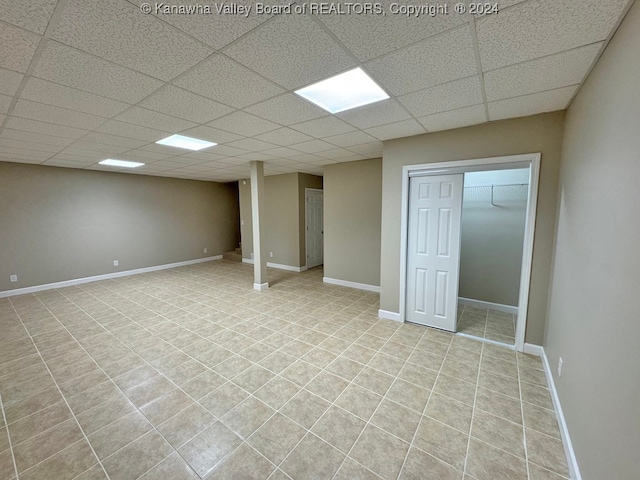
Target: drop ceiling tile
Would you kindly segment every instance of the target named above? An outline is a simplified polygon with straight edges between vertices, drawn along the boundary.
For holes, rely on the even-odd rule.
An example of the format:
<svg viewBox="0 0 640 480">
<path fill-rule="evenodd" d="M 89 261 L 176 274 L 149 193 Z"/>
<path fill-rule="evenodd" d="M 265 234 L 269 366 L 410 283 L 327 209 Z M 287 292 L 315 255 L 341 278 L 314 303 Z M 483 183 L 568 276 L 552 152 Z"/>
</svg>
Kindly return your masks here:
<svg viewBox="0 0 640 480">
<path fill-rule="evenodd" d="M 351 132 L 356 130 L 354 127 L 339 119 L 333 116 L 328 116 L 292 125 L 291 128 L 292 128 L 317 138 L 336 135 Z"/>
<path fill-rule="evenodd" d="M 332 144 L 337 146 L 344 147 L 353 146 L 375 141 L 375 139 L 369 135 L 361 131 L 356 131 L 349 133 L 326 137 L 324 140 Z"/>
<path fill-rule="evenodd" d="M 281 126 L 274 123 L 242 111 L 238 111 L 209 123 L 209 126 L 244 136 L 255 136 L 278 128 Z"/>
<path fill-rule="evenodd" d="M 283 93 L 283 89 L 275 84 L 236 62 L 217 53 L 177 80 L 174 84 L 178 86 L 230 106 L 241 108 L 267 99 Z"/>
<path fill-rule="evenodd" d="M 382 101 L 336 114 L 337 117 L 361 129 L 377 126 L 383 124 L 396 122 L 412 118 L 395 99 L 388 99 Z"/>
<path fill-rule="evenodd" d="M 2 114 L 8 113 L 9 108 L 13 97 L 8 95 L 4 95 L 0 94 L 0 113 L 4 113 Z"/>
<path fill-rule="evenodd" d="M 156 154 L 161 155 L 165 158 L 171 157 L 183 153 L 187 152 L 187 150 L 181 149 L 174 147 L 152 143 L 151 143 L 136 150 L 142 152 L 147 152 Z"/>
<path fill-rule="evenodd" d="M 49 41 L 40 58 L 34 71 L 34 76 L 71 87 L 129 103 L 136 103 L 160 87 L 163 83 L 158 80 L 145 75 L 58 43 Z"/>
<path fill-rule="evenodd" d="M 444 31 L 466 22 L 466 18 L 462 15 L 451 14 L 447 15 L 423 16 L 417 17 L 398 14 L 393 14 L 391 10 L 385 8 L 385 15 L 370 14 L 330 15 L 318 15 L 318 17 L 359 60 L 366 61 L 376 57 L 396 50 Z"/>
<path fill-rule="evenodd" d="M 168 115 L 143 108 L 138 107 L 134 107 L 114 117 L 115 120 L 151 128 L 161 131 L 174 132 L 179 132 L 196 126 L 196 123 Z"/>
<path fill-rule="evenodd" d="M 183 155 L 184 156 L 192 159 L 197 160 L 202 163 L 222 160 L 225 156 L 221 154 L 218 154 L 208 150 L 203 151 L 195 152 Z"/>
<path fill-rule="evenodd" d="M 167 85 L 138 104 L 139 106 L 197 123 L 206 123 L 234 111 L 232 108 L 201 96 L 173 86 Z"/>
<path fill-rule="evenodd" d="M 289 128 L 284 127 L 257 136 L 254 138 L 280 146 L 287 146 L 314 139 L 310 136 Z"/>
<path fill-rule="evenodd" d="M 275 147 L 276 145 L 252 138 L 246 138 L 225 144 L 225 146 L 238 148 L 254 152 L 270 149 Z"/>
<path fill-rule="evenodd" d="M 38 164 L 42 163 L 43 159 L 42 158 L 38 158 L 26 156 L 10 155 L 5 155 L 0 152 L 0 162 L 22 163 L 31 164 Z"/>
<path fill-rule="evenodd" d="M 68 168 L 82 168 L 92 165 L 96 162 L 92 160 L 84 160 L 74 161 L 70 160 L 58 159 L 54 157 L 54 158 L 44 161 L 42 165 L 59 167 Z"/>
<path fill-rule="evenodd" d="M 165 159 L 171 157 L 175 155 L 175 151 L 169 152 L 164 152 L 160 153 L 152 151 L 147 150 L 148 145 L 139 149 L 132 149 L 125 152 L 127 156 L 135 157 L 139 158 L 146 159 L 145 163 L 152 161 Z"/>
<path fill-rule="evenodd" d="M 75 142 L 63 151 L 66 153 L 79 155 L 102 154 L 107 156 L 119 154 L 128 150 L 127 147 L 90 142 L 80 140 Z"/>
<path fill-rule="evenodd" d="M 579 86 L 569 86 L 558 89 L 504 100 L 500 100 L 488 103 L 490 121 L 496 120 L 525 116 L 565 109 L 573 95 Z"/>
<path fill-rule="evenodd" d="M 0 0 L 0 18 L 1 20 L 26 29 L 36 33 L 42 35 L 45 31 L 58 0 L 22 0 L 18 1 L 14 0 Z"/>
<path fill-rule="evenodd" d="M 222 156 L 229 157 L 233 157 L 251 152 L 248 150 L 226 145 L 219 145 L 212 148 L 211 152 Z"/>
<path fill-rule="evenodd" d="M 99 2 L 88 2 L 84 0 L 71 0 L 65 9 L 53 33 L 52 38 L 116 63 L 166 81 L 174 78 L 201 61 L 212 53 L 212 49 L 203 45 L 186 34 L 170 26 L 152 15 L 142 14 L 138 5 L 118 0 L 103 0 Z"/>
<path fill-rule="evenodd" d="M 413 115 L 418 116 L 422 116 L 455 109 L 472 105 L 483 103 L 483 99 L 478 75 L 421 90 L 405 95 L 398 98 Z"/>
<path fill-rule="evenodd" d="M 89 132 L 88 130 L 80 129 L 72 127 L 43 122 L 29 119 L 10 116 L 7 121 L 6 128 L 10 128 L 29 132 L 38 133 L 68 138 L 77 139 Z"/>
<path fill-rule="evenodd" d="M 244 109 L 248 112 L 278 123 L 285 126 L 310 120 L 328 115 L 328 113 L 307 101 L 294 94 L 290 93 L 260 103 Z"/>
<path fill-rule="evenodd" d="M 202 125 L 191 129 L 180 132 L 180 134 L 204 140 L 211 141 L 218 144 L 221 144 L 231 142 L 245 137 L 204 125 Z"/>
<path fill-rule="evenodd" d="M 581 83 L 589 68 L 603 45 L 601 42 L 572 50 L 491 71 L 484 74 L 485 88 L 488 101 L 496 100 L 529 94 Z"/>
<path fill-rule="evenodd" d="M 24 76 L 23 74 L 6 69 L 0 68 L 0 94 L 10 95 L 14 95 L 18 88 Z"/>
<path fill-rule="evenodd" d="M 385 89 L 395 95 L 400 95 L 457 79 L 477 74 L 477 69 L 475 55 L 473 51 L 470 31 L 468 26 L 464 25 L 411 46 L 372 61 L 366 64 L 366 69 L 372 73 Z"/>
<path fill-rule="evenodd" d="M 16 130 L 5 127 L 0 135 L 0 137 L 25 142 L 25 144 L 40 143 L 52 145 L 66 146 L 73 142 L 73 139 L 69 138 L 65 138 L 57 136 L 53 136 L 40 133 L 28 132 L 20 130 Z"/>
<path fill-rule="evenodd" d="M 324 159 L 333 159 L 337 160 L 347 158 L 354 157 L 354 152 L 341 148 L 334 149 L 325 151 L 317 152 L 318 156 Z"/>
<path fill-rule="evenodd" d="M 16 27 L 0 22 L 0 45 L 2 45 L 0 52 L 0 67 L 15 71 L 22 73 L 26 72 L 40 41 L 41 37 L 37 35 Z"/>
<path fill-rule="evenodd" d="M 377 142 L 372 142 L 365 144 L 355 146 L 351 147 L 348 147 L 348 150 L 359 154 L 366 155 L 370 155 L 374 154 L 382 156 L 383 146 L 382 142 L 376 141 Z"/>
<path fill-rule="evenodd" d="M 12 113 L 14 115 L 20 117 L 79 128 L 94 129 L 107 119 L 104 118 L 54 106 L 44 104 L 20 99 L 16 104 Z"/>
<path fill-rule="evenodd" d="M 462 127 L 482 123 L 487 121 L 484 104 L 472 106 L 445 112 L 438 113 L 418 118 L 420 122 L 428 131 L 432 132 Z"/>
<path fill-rule="evenodd" d="M 3 123 L 6 117 L 6 115 L 0 114 L 0 126 Z"/>
<path fill-rule="evenodd" d="M 246 154 L 240 155 L 236 158 L 244 159 L 242 160 L 257 161 L 267 161 L 272 159 L 273 157 L 272 156 L 257 152 L 253 152 Z"/>
<path fill-rule="evenodd" d="M 89 142 L 94 142 L 109 145 L 124 147 L 129 148 L 127 149 L 137 148 L 147 144 L 148 142 L 144 140 L 140 140 L 102 133 L 96 132 L 91 132 L 81 139 L 84 141 Z"/>
<path fill-rule="evenodd" d="M 577 2 L 573 0 L 529 0 L 505 10 L 498 15 L 486 16 L 476 22 L 477 36 L 482 68 L 486 71 L 548 55 L 588 44 L 605 40 L 625 7 L 627 0 L 585 0 Z"/>
<path fill-rule="evenodd" d="M 270 155 L 274 157 L 284 159 L 293 157 L 300 154 L 300 152 L 286 147 L 281 147 L 277 148 L 263 151 L 262 153 Z"/>
<path fill-rule="evenodd" d="M 247 34 L 225 50 L 225 54 L 229 56 L 288 89 L 295 89 L 328 77 L 354 66 L 354 62 L 349 54 L 345 51 L 317 24 L 305 15 L 284 15 L 275 18 L 259 28 Z"/>
<path fill-rule="evenodd" d="M 124 110 L 130 106 L 129 104 L 51 82 L 34 77 L 30 77 L 23 90 L 20 97 L 24 99 L 74 110 L 99 116 L 110 117 Z"/>
<path fill-rule="evenodd" d="M 156 130 L 138 125 L 134 125 L 116 120 L 107 120 L 94 131 L 98 132 L 105 133 L 133 139 L 142 140 L 146 142 L 154 142 L 170 135 L 170 132 Z"/>
<path fill-rule="evenodd" d="M 335 146 L 329 143 L 317 139 L 313 139 L 313 140 L 297 144 L 291 146 L 291 149 L 299 150 L 299 151 L 307 153 L 314 153 L 329 150 L 335 149 Z"/>
<path fill-rule="evenodd" d="M 416 120 L 406 120 L 381 126 L 373 127 L 365 130 L 367 133 L 380 140 L 386 140 L 405 137 L 425 133 L 424 129 Z"/>
<path fill-rule="evenodd" d="M 47 156 L 51 156 L 64 148 L 64 146 L 62 145 L 39 143 L 32 143 L 26 144 L 26 142 L 9 138 L 2 136 L 0 139 L 0 147 L 14 149 L 17 151 L 24 150 L 30 153 L 35 152 L 43 152 L 47 153 Z"/>
<path fill-rule="evenodd" d="M 159 12 L 155 15 L 162 20 L 172 25 L 217 50 L 221 49 L 270 18 L 270 15 L 258 15 L 252 14 L 248 16 L 241 15 L 219 14 L 215 8 L 212 8 L 212 14 L 192 15 L 169 15 Z M 243 5 L 255 3 L 247 0 L 234 1 L 234 3 Z M 222 2 L 214 5 L 222 5 Z"/>
</svg>

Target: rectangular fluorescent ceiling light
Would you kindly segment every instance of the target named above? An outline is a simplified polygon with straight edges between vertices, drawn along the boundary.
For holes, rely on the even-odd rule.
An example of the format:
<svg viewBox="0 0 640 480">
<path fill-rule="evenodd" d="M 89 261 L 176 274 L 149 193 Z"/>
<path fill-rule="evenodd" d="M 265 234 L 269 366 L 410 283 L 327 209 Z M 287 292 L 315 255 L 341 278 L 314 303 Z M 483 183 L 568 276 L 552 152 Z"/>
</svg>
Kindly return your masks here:
<svg viewBox="0 0 640 480">
<path fill-rule="evenodd" d="M 332 113 L 337 113 L 390 98 L 360 67 L 343 73 L 298 90 L 294 93 Z"/>
<path fill-rule="evenodd" d="M 204 149 L 213 146 L 217 145 L 217 143 L 207 141 L 185 136 L 175 134 L 160 140 L 154 143 L 164 145 L 196 151 Z"/>
<path fill-rule="evenodd" d="M 100 161 L 99 164 L 104 165 L 119 167 L 130 168 L 134 168 L 146 165 L 143 163 L 112 159 L 105 159 L 107 160 Z"/>
</svg>

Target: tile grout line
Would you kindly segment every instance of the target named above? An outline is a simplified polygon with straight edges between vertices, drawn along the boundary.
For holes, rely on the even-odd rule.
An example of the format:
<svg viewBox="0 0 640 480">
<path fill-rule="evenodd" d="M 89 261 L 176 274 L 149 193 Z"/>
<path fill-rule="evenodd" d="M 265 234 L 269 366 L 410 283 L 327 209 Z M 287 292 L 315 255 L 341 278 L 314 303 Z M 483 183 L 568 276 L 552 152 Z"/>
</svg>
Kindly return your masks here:
<svg viewBox="0 0 640 480">
<path fill-rule="evenodd" d="M 24 329 L 29 337 L 41 360 L 48 372 L 56 387 L 67 407 L 72 417 L 82 434 L 84 439 L 89 446 L 95 458 L 108 479 L 109 477 L 102 463 L 88 439 L 75 414 L 69 404 L 58 383 L 53 376 L 40 351 L 33 338 L 22 319 L 22 317 L 15 307 L 12 300 L 9 299 L 10 302 Z M 28 468 L 34 467 L 42 462 L 37 463 Z M 64 450 L 62 449 L 53 455 L 57 454 Z M 64 447 L 67 448 L 74 444 Z M 58 322 L 60 321 L 54 316 Z M 48 308 L 47 309 L 51 313 L 52 313 Z M 38 298 L 38 301 L 42 302 Z M 79 442 L 74 442 L 75 444 Z"/>
<path fill-rule="evenodd" d="M 474 394 L 474 400 L 472 410 L 472 414 L 468 434 L 468 439 L 467 446 L 463 468 L 463 474 L 467 474 L 467 467 L 472 437 L 472 433 L 473 425 L 476 413 L 477 403 L 477 398 L 479 386 L 479 382 L 480 374 L 482 370 L 482 363 L 484 351 L 484 342 L 480 351 L 480 357 L 478 363 L 478 373 L 476 379 L 476 386 Z"/>
<path fill-rule="evenodd" d="M 433 394 L 435 387 L 440 376 L 442 372 L 443 367 L 452 344 L 454 343 L 455 333 L 451 339 L 451 340 L 443 357 L 443 360 L 441 365 L 436 376 L 434 383 L 424 407 L 419 421 L 415 431 L 404 459 L 400 470 L 398 473 L 398 478 L 402 473 L 408 459 L 411 448 L 414 448 L 414 443 L 418 433 L 418 431 L 423 421 L 423 419 L 426 415 L 426 411 Z M 431 456 L 440 460 L 439 458 L 427 452 L 424 452 Z M 418 449 L 422 451 L 422 449 Z M 443 462 L 448 464 L 447 462 Z"/>
<path fill-rule="evenodd" d="M 16 476 L 16 480 L 19 480 L 19 475 L 16 462 L 12 444 L 11 435 L 9 429 L 9 425 L 6 416 L 3 402 L 1 392 L 0 395 L 0 409 L 2 413 L 3 420 L 7 435 L 9 444 L 9 450 L 11 454 L 14 470 Z"/>
</svg>

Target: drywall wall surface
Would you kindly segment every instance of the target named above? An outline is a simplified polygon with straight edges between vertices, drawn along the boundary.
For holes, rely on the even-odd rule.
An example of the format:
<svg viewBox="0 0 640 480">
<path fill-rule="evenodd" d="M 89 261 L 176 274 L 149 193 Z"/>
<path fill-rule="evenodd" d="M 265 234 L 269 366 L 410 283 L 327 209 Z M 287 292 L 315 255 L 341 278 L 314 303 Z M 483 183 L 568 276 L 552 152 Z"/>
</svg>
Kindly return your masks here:
<svg viewBox="0 0 640 480">
<path fill-rule="evenodd" d="M 237 185 L 157 177 L 0 162 L 0 291 L 39 285 L 213 256 L 234 248 L 239 240 Z M 9 282 L 12 274 L 18 275 L 18 282 Z M 112 264 L 118 259 L 118 267 Z"/>
<path fill-rule="evenodd" d="M 494 122 L 458 129 L 427 134 L 384 142 L 383 153 L 381 270 L 381 309 L 394 312 L 399 312 L 400 292 L 401 193 L 402 167 L 408 165 L 492 157 L 539 152 L 541 156 L 541 165 L 537 216 L 526 337 L 526 342 L 541 344 L 544 336 L 549 278 L 555 221 L 558 175 L 564 123 L 564 111 Z"/>
<path fill-rule="evenodd" d="M 382 159 L 375 159 L 326 165 L 324 171 L 324 216 L 325 234 L 324 253 L 325 259 L 324 276 L 336 279 L 375 286 L 379 286 L 380 274 L 381 205 L 382 197 Z"/>
<path fill-rule="evenodd" d="M 640 137 L 638 129 L 640 107 L 638 46 L 640 42 L 640 4 L 635 2 L 567 112 L 560 181 L 557 235 L 545 346 L 583 480 L 640 478 L 640 414 L 640 325 L 638 321 L 638 295 L 640 291 L 640 214 Z M 557 367 L 560 356 L 564 359 L 562 376 L 558 376 Z"/>
</svg>

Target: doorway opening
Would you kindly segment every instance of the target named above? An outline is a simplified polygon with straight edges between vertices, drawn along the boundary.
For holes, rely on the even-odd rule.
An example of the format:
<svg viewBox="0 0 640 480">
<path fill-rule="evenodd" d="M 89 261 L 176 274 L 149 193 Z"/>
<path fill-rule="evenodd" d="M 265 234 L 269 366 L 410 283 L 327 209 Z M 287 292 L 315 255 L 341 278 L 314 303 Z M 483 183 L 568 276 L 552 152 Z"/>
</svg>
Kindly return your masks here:
<svg viewBox="0 0 640 480">
<path fill-rule="evenodd" d="M 400 301 L 400 320 L 413 322 L 512 346 L 519 351 L 523 351 L 527 314 L 540 159 L 540 153 L 409 166 L 403 167 L 403 198 Z"/>
<path fill-rule="evenodd" d="M 324 232 L 323 221 L 323 190 L 319 189 L 305 188 L 305 215 L 306 261 L 306 267 L 309 269 L 323 264 L 323 248 L 324 244 L 323 237 Z"/>
</svg>

